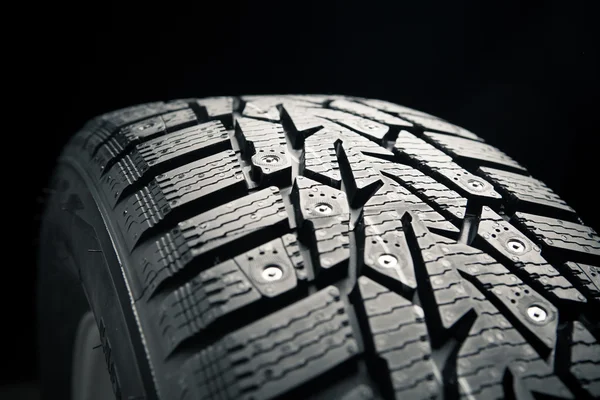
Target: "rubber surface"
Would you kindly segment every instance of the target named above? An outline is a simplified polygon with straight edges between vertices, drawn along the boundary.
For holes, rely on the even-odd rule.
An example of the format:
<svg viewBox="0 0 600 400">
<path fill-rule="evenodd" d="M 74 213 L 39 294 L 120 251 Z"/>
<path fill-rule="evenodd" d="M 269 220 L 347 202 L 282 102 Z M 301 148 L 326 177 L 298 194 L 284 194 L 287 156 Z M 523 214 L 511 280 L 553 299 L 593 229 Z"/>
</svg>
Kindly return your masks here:
<svg viewBox="0 0 600 400">
<path fill-rule="evenodd" d="M 103 115 L 89 122 L 69 143 L 61 162 L 79 166 L 95 194 L 119 258 L 131 303 L 147 357 L 136 361 L 149 364 L 151 386 L 159 399 L 261 399 L 300 397 L 356 399 L 427 398 L 600 398 L 600 237 L 548 187 L 528 174 L 524 167 L 471 132 L 422 112 L 382 101 L 337 96 L 295 95 L 181 100 L 137 106 Z M 111 369 L 117 395 L 128 399 L 119 386 L 118 373 Z"/>
</svg>

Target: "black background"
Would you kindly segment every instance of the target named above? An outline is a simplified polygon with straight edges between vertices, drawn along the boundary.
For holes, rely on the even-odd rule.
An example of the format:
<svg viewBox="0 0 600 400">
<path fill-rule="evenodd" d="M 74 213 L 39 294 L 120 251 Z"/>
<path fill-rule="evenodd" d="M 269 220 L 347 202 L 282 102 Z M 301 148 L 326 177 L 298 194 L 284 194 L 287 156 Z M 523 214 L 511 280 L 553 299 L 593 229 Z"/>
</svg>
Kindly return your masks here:
<svg viewBox="0 0 600 400">
<path fill-rule="evenodd" d="M 370 2 L 282 2 L 258 6 L 256 2 L 241 3 L 206 2 L 168 7 L 154 2 L 125 10 L 122 4 L 80 2 L 80 6 L 52 4 L 37 10 L 40 20 L 33 28 L 35 40 L 23 51 L 27 54 L 27 82 L 35 82 L 20 107 L 29 107 L 26 124 L 12 134 L 12 151 L 23 155 L 34 172 L 20 175 L 12 164 L 10 193 L 23 193 L 8 212 L 19 219 L 9 227 L 17 232 L 13 250 L 20 260 L 3 266 L 11 274 L 2 285 L 18 292 L 4 291 L 3 331 L 4 343 L 0 364 L 3 383 L 37 378 L 34 317 L 36 236 L 41 205 L 39 200 L 53 164 L 66 140 L 88 119 L 102 112 L 142 102 L 183 97 L 271 93 L 337 93 L 384 99 L 432 113 L 475 132 L 529 168 L 532 175 L 544 181 L 577 210 L 584 221 L 599 230 L 600 224 L 595 193 L 598 182 L 598 102 L 591 101 L 598 91 L 597 39 L 592 29 L 594 13 L 584 3 L 551 1 L 494 2 L 391 2 L 379 7 Z"/>
</svg>

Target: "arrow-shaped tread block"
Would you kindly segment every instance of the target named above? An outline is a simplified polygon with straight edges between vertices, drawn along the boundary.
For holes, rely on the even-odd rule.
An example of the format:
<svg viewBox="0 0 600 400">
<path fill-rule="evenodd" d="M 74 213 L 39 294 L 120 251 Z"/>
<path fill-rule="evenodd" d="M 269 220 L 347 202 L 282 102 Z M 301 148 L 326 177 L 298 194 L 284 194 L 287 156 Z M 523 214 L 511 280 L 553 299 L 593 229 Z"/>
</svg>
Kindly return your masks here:
<svg viewBox="0 0 600 400">
<path fill-rule="evenodd" d="M 484 179 L 474 175 L 453 162 L 452 158 L 448 155 L 425 141 L 406 131 L 402 130 L 397 137 L 394 149 L 401 157 L 405 157 L 411 162 L 419 166 L 449 187 L 455 190 L 469 199 L 474 199 L 488 203 L 496 203 L 501 199 L 501 195 L 496 192 L 491 184 Z"/>
<path fill-rule="evenodd" d="M 541 358 L 530 344 L 499 310 L 471 284 L 465 283 L 479 316 L 473 325 L 458 352 L 455 366 L 448 366 L 451 372 L 455 368 L 459 394 L 466 398 L 515 398 L 516 393 L 525 393 L 531 398 L 536 398 L 540 395 L 555 398 L 573 399 L 573 395 L 562 381 L 558 379 L 548 364 Z"/>
<path fill-rule="evenodd" d="M 349 236 L 349 225 L 350 213 L 346 197 L 343 192 L 304 177 L 298 176 L 294 184 L 290 197 L 296 213 L 295 217 L 300 230 L 300 240 L 307 244 L 311 250 L 313 265 L 317 277 L 322 275 L 333 276 L 345 276 L 347 272 L 347 267 L 350 254 Z"/>
<path fill-rule="evenodd" d="M 511 271 L 527 282 L 539 292 L 553 300 L 558 304 L 570 305 L 585 303 L 586 300 L 582 293 L 578 290 L 563 276 L 541 256 L 539 247 L 516 228 L 510 224 L 488 207 L 483 207 L 481 218 L 478 228 L 478 240 L 485 242 L 491 253 L 506 264 L 511 266 Z"/>
<path fill-rule="evenodd" d="M 238 141 L 243 158 L 247 160 L 252 166 L 251 173 L 251 178 L 262 187 L 272 185 L 283 187 L 291 185 L 291 180 L 292 162 L 287 150 L 287 144 L 283 127 L 278 123 L 269 122 L 250 118 L 241 117 L 236 119 L 235 126 L 235 135 Z"/>
<path fill-rule="evenodd" d="M 376 233 L 385 233 L 387 228 L 378 226 L 391 219 L 397 219 L 406 211 L 410 211 L 415 215 L 430 229 L 444 232 L 450 235 L 458 235 L 459 229 L 431 207 L 412 194 L 405 188 L 383 174 L 382 179 L 383 185 L 367 202 L 363 208 L 364 217 L 370 216 L 372 221 L 372 228 Z"/>
<path fill-rule="evenodd" d="M 367 157 L 373 167 L 379 170 L 383 175 L 388 177 L 408 188 L 411 192 L 436 209 L 447 218 L 457 223 L 461 223 L 466 214 L 467 199 L 456 192 L 452 190 L 416 169 L 406 165 L 380 160 L 376 161 L 374 157 Z"/>
<path fill-rule="evenodd" d="M 552 386 L 571 394 L 554 375 L 539 353 L 545 357 L 554 349 L 558 312 L 554 306 L 490 257 L 478 250 L 444 237 L 430 233 L 423 225 L 407 213 L 402 218 L 408 241 L 417 263 L 424 263 L 415 267 L 418 283 L 417 293 L 424 309 L 433 347 L 442 347 L 452 336 L 458 339 L 455 359 L 448 358 L 442 372 L 444 378 L 446 394 L 452 397 L 461 392 L 468 395 L 476 395 L 485 391 L 487 395 L 504 397 L 504 369 L 509 366 L 518 370 L 514 380 L 525 383 L 530 390 L 543 390 Z M 527 362 L 525 370 L 521 371 L 519 361 Z M 543 311 L 547 316 L 542 323 L 538 321 Z M 486 292 L 485 297 L 472 283 Z M 542 381 L 549 382 L 548 386 L 537 384 Z M 494 303 L 503 309 L 502 315 Z M 463 279 L 463 275 L 472 278 L 468 280 Z M 469 328 L 465 336 L 464 328 Z M 496 370 L 491 366 L 499 366 Z"/>
<path fill-rule="evenodd" d="M 231 97 L 214 97 L 195 100 L 196 108 L 203 115 L 206 120 L 219 120 L 228 129 L 233 129 L 233 123 L 234 99 Z"/>
<path fill-rule="evenodd" d="M 334 144 L 336 151 L 344 185 L 348 196 L 350 206 L 354 208 L 361 208 L 369 199 L 383 184 L 380 174 L 373 169 L 371 165 L 359 151 L 355 151 L 350 148 L 345 149 L 342 140 L 337 140 Z"/>
<path fill-rule="evenodd" d="M 431 348 L 428 341 L 428 333 L 424 318 L 423 309 L 367 277 L 363 276 L 358 279 L 358 289 L 362 303 L 357 312 L 362 328 L 366 331 L 364 337 L 369 338 L 366 344 L 367 358 L 373 378 L 380 383 L 386 398 L 406 399 L 421 398 L 438 398 L 443 391 L 436 377 L 435 367 L 431 357 Z"/>
</svg>

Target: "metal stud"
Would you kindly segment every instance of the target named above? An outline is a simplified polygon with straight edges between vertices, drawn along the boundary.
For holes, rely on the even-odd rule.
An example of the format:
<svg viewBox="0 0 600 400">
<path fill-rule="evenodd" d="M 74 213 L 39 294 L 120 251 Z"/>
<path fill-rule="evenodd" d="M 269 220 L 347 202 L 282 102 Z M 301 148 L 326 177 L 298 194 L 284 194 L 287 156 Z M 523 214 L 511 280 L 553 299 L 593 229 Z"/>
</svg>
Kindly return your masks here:
<svg viewBox="0 0 600 400">
<path fill-rule="evenodd" d="M 384 254 L 380 256 L 379 255 L 378 262 L 382 267 L 387 268 L 391 268 L 396 266 L 398 261 L 396 257 L 392 255 L 388 254 Z"/>
<path fill-rule="evenodd" d="M 548 317 L 546 310 L 541 307 L 537 305 L 531 305 L 527 310 L 527 314 L 529 318 L 535 322 L 536 322 L 540 323 L 545 321 Z"/>
<path fill-rule="evenodd" d="M 276 281 L 281 279 L 283 275 L 283 271 L 282 270 L 279 266 L 275 265 L 268 265 L 263 269 L 262 274 L 263 279 L 267 281 Z"/>
</svg>

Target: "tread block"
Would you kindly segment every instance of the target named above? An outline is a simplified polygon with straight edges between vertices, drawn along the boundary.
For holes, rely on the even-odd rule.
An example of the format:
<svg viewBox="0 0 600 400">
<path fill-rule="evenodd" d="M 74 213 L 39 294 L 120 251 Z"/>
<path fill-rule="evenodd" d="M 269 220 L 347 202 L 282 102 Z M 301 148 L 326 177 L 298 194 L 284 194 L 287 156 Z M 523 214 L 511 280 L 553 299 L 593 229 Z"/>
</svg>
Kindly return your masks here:
<svg viewBox="0 0 600 400">
<path fill-rule="evenodd" d="M 351 101 L 344 99 L 339 99 L 330 103 L 330 107 L 334 109 L 346 112 L 371 120 L 388 125 L 406 127 L 412 127 L 413 124 L 405 120 L 384 112 L 380 111 L 376 108 L 353 101 Z M 377 139 L 383 139 L 383 137 L 372 136 Z"/>
<path fill-rule="evenodd" d="M 433 131 L 457 136 L 476 141 L 484 142 L 483 140 L 473 133 L 461 127 L 452 124 L 439 118 L 424 115 L 406 114 L 400 114 L 402 117 L 427 131 Z"/>
<path fill-rule="evenodd" d="M 308 384 L 313 379 L 335 368 L 349 368 L 354 365 L 353 360 L 358 353 L 358 346 L 351 328 L 344 303 L 340 298 L 338 289 L 330 286 L 296 303 L 232 333 L 188 359 L 171 379 L 176 398 L 187 399 L 205 398 L 213 396 L 223 399 L 271 399 L 282 395 L 298 386 Z"/>
<path fill-rule="evenodd" d="M 359 151 L 355 151 L 351 147 L 345 148 L 342 141 L 339 140 L 335 142 L 336 151 L 346 191 L 348 193 L 349 203 L 351 207 L 356 208 L 362 207 L 368 200 L 383 184 L 380 174 L 373 169 L 371 165 Z"/>
<path fill-rule="evenodd" d="M 452 162 L 452 157 L 411 133 L 405 130 L 401 130 L 398 135 L 394 149 L 419 163 L 426 165 L 431 163 L 435 163 L 439 164 Z"/>
<path fill-rule="evenodd" d="M 409 166 L 395 163 L 382 162 L 375 165 L 381 172 L 402 184 L 406 187 L 413 193 L 424 200 L 428 204 L 432 204 L 449 219 L 459 223 L 466 216 L 466 210 L 467 200 L 456 192 L 419 171 Z"/>
<path fill-rule="evenodd" d="M 208 120 L 220 120 L 223 125 L 228 129 L 233 129 L 233 111 L 234 103 L 232 97 L 212 97 L 210 98 L 199 99 L 194 103 L 201 107 L 204 111 Z"/>
<path fill-rule="evenodd" d="M 280 121 L 280 114 L 277 106 L 283 105 L 298 107 L 310 107 L 314 106 L 314 103 L 304 100 L 291 98 L 288 96 L 242 96 L 242 100 L 245 102 L 242 114 L 244 116 L 269 120 L 277 122 Z"/>
<path fill-rule="evenodd" d="M 199 123 L 195 114 L 192 110 L 188 108 L 149 118 L 133 124 L 128 125 L 117 131 L 117 133 L 108 138 L 99 148 L 94 157 L 94 161 L 97 166 L 96 174 L 100 175 L 109 168 L 124 154 L 138 144 L 169 133 L 195 125 Z"/>
<path fill-rule="evenodd" d="M 485 167 L 481 167 L 480 170 L 484 177 L 495 184 L 499 191 L 508 199 L 510 204 L 513 208 L 521 211 L 547 213 L 551 216 L 570 218 L 575 217 L 575 211 L 569 206 L 556 194 L 542 182 L 534 178 L 518 174 Z"/>
<path fill-rule="evenodd" d="M 531 342 L 535 340 L 539 347 L 544 346 L 547 354 L 555 347 L 555 334 L 558 322 L 558 311 L 554 306 L 490 256 L 479 250 L 438 235 L 430 234 L 435 243 L 428 251 L 430 260 L 437 257 L 446 272 L 449 267 L 455 267 L 462 277 L 469 277 L 468 281 L 474 284 L 488 296 L 496 299 L 495 304 L 501 304 L 506 314 L 510 315 L 513 322 L 520 324 L 521 330 L 526 329 Z M 452 293 L 449 289 L 453 284 L 449 285 L 444 289 L 439 287 L 447 281 L 447 273 L 436 276 L 430 276 L 430 281 L 438 299 L 446 298 L 451 301 L 458 294 L 463 295 L 461 289 Z M 543 323 L 532 320 L 528 315 L 527 310 L 532 304 L 544 309 L 547 315 Z"/>
<path fill-rule="evenodd" d="M 297 149 L 301 149 L 305 139 L 317 131 L 323 128 L 324 124 L 329 121 L 305 113 L 305 108 L 289 103 L 284 103 L 278 107 L 281 117 L 282 124 L 286 127 L 289 133 L 293 148 Z"/>
<path fill-rule="evenodd" d="M 339 139 L 343 141 L 345 147 L 353 151 L 354 152 L 361 153 L 366 157 L 375 157 L 379 160 L 394 160 L 395 156 L 393 152 L 388 150 L 384 147 L 374 141 L 362 136 L 355 132 L 332 123 L 325 126 L 333 131 L 337 129 Z"/>
<path fill-rule="evenodd" d="M 336 151 L 334 143 L 336 138 L 332 132 L 325 129 L 323 129 L 308 137 L 305 141 L 305 151 L 304 155 L 305 165 L 304 173 L 306 177 L 336 188 L 340 189 L 342 180 L 337 158 Z"/>
<path fill-rule="evenodd" d="M 428 334 L 424 319 L 423 310 L 402 297 L 370 279 L 362 275 L 358 280 L 358 288 L 363 302 L 363 307 L 359 308 L 358 315 L 362 322 L 363 329 L 367 331 L 363 336 L 369 341 L 367 348 L 371 357 L 367 359 L 372 365 L 370 369 L 376 380 L 380 381 L 384 389 L 390 397 L 399 398 L 435 398 L 441 394 L 442 390 L 439 383 L 435 378 L 435 368 L 431 359 L 431 349 L 427 338 Z"/>
<path fill-rule="evenodd" d="M 593 398 L 600 398 L 600 345 L 591 334 L 580 322 L 576 321 L 573 324 L 573 331 L 571 337 L 571 346 L 569 371 L 588 394 Z"/>
<path fill-rule="evenodd" d="M 305 112 L 328 120 L 334 122 L 360 134 L 371 140 L 382 143 L 387 134 L 390 132 L 389 126 L 358 116 L 337 110 L 318 108 L 313 108 L 309 109 L 306 109 Z"/>
<path fill-rule="evenodd" d="M 249 98 L 243 95 L 242 99 L 245 103 L 242 111 L 242 115 L 248 117 L 264 119 L 276 122 L 280 121 L 280 114 L 277 105 L 281 103 L 282 98 L 276 99 L 270 97 L 264 98 Z"/>
<path fill-rule="evenodd" d="M 365 266 L 364 273 L 385 284 L 407 298 L 412 298 L 416 290 L 417 286 L 413 262 L 404 233 L 398 212 L 392 210 L 384 211 L 379 214 L 364 216 L 365 234 L 365 244 L 363 261 Z"/>
<path fill-rule="evenodd" d="M 317 95 L 313 94 L 309 95 L 301 94 L 294 94 L 296 95 L 291 95 L 285 96 L 290 98 L 304 101 L 309 102 L 320 105 L 325 105 L 327 102 L 332 100 L 346 98 L 345 96 L 337 95 Z"/>
<path fill-rule="evenodd" d="M 202 272 L 187 283 L 176 290 L 161 301 L 157 328 L 162 336 L 165 356 L 169 354 L 183 341 L 201 332 L 209 334 L 215 329 L 219 329 L 219 323 L 226 317 L 230 323 L 237 316 L 231 315 L 243 309 L 245 313 L 254 313 L 247 307 L 262 304 L 293 290 L 297 287 L 296 267 L 287 255 L 281 238 L 278 238 Z"/>
<path fill-rule="evenodd" d="M 600 237 L 592 228 L 579 224 L 553 218 L 545 217 L 537 215 L 517 212 L 514 217 L 514 221 L 528 232 L 533 239 L 546 251 L 554 253 L 566 254 L 575 261 L 579 261 L 586 262 L 590 260 L 600 261 Z"/>
<path fill-rule="evenodd" d="M 241 148 L 242 156 L 250 162 L 252 166 L 251 175 L 252 180 L 259 182 L 261 186 L 272 185 L 283 187 L 291 186 L 292 168 L 291 158 L 287 152 L 287 146 L 283 127 L 279 124 L 248 118 L 237 118 L 236 123 L 235 134 Z"/>
<path fill-rule="evenodd" d="M 100 129 L 94 130 L 84 143 L 84 148 L 90 156 L 94 156 L 98 150 L 100 146 L 121 128 L 148 118 L 162 114 L 183 109 L 188 107 L 187 103 L 183 101 L 174 101 L 166 103 L 159 102 L 143 104 L 107 113 L 96 118 L 100 123 Z"/>
<path fill-rule="evenodd" d="M 572 398 L 571 394 L 564 384 L 556 377 L 546 362 L 542 359 L 525 339 L 495 307 L 479 291 L 467 283 L 465 285 L 477 310 L 478 316 L 465 339 L 461 345 L 456 358 L 456 375 L 461 395 L 466 398 L 509 398 L 513 392 L 513 386 L 507 384 L 506 377 L 507 373 L 513 374 L 512 381 L 517 381 L 522 390 L 530 392 L 530 397 L 534 398 L 533 394 L 542 394 L 550 397 L 560 395 L 566 398 Z"/>
<path fill-rule="evenodd" d="M 424 117 L 437 118 L 427 113 L 410 108 L 385 101 L 376 99 L 355 98 L 355 101 L 388 113 L 402 115 L 407 114 L 416 115 L 420 115 Z"/>
<path fill-rule="evenodd" d="M 161 303 L 158 313 L 159 317 L 156 328 L 162 337 L 163 357 L 167 357 L 181 342 L 209 329 L 213 330 L 216 323 L 224 317 L 258 301 L 262 296 L 232 259 L 211 268 L 201 273 L 191 281 L 166 297 Z"/>
<path fill-rule="evenodd" d="M 317 145 L 323 142 L 329 142 L 333 143 L 339 139 L 349 145 L 355 150 L 365 153 L 372 153 L 384 158 L 393 159 L 394 154 L 382 146 L 382 140 L 377 139 L 371 134 L 361 134 L 358 128 L 353 130 L 344 125 L 328 119 L 325 117 L 312 114 L 311 112 L 318 109 L 307 109 L 299 107 L 293 107 L 288 104 L 284 104 L 281 109 L 284 120 L 289 122 L 296 134 L 302 136 L 302 139 L 296 138 L 296 142 L 301 143 L 312 135 L 317 132 L 322 136 L 321 140 L 317 140 L 313 139 L 307 143 L 306 150 L 308 151 L 309 145 Z M 340 119 L 343 113 L 335 112 Z"/>
<path fill-rule="evenodd" d="M 118 158 L 126 152 L 132 150 L 136 144 L 164 135 L 166 132 L 166 127 L 162 116 L 155 116 L 124 127 L 106 141 L 98 150 L 93 160 L 98 166 L 96 173 L 100 175 L 114 164 Z"/>
<path fill-rule="evenodd" d="M 125 238 L 128 248 L 132 250 L 145 233 L 165 218 L 165 216 L 171 212 L 171 208 L 160 186 L 154 180 L 130 197 L 127 201 L 122 203 L 117 207 L 118 217 L 117 222 L 123 233 L 125 233 Z"/>
<path fill-rule="evenodd" d="M 100 180 L 101 187 L 113 206 L 127 195 L 131 193 L 140 180 L 143 184 L 154 175 L 158 174 L 183 165 L 195 159 L 212 155 L 222 151 L 231 149 L 231 145 L 226 131 L 220 122 L 211 122 L 185 129 L 163 137 L 159 137 L 138 145 L 126 156 L 110 168 Z"/>
<path fill-rule="evenodd" d="M 289 257 L 296 269 L 297 280 L 303 281 L 307 280 L 307 272 L 305 268 L 305 264 L 302 256 L 296 234 L 287 234 L 282 237 L 288 257 Z"/>
<path fill-rule="evenodd" d="M 404 210 L 413 212 L 428 228 L 452 234 L 459 234 L 459 229 L 449 222 L 441 215 L 406 189 L 386 176 L 382 176 L 383 185 L 367 202 L 362 209 L 365 216 L 373 216 L 382 219 L 379 221 L 370 223 L 371 227 L 377 232 L 382 234 L 387 232 L 386 222 L 397 220 Z M 395 213 L 389 213 L 386 211 L 397 212 Z M 390 229 L 396 229 L 395 226 Z"/>
<path fill-rule="evenodd" d="M 489 208 L 484 206 L 478 228 L 478 238 L 484 241 L 490 246 L 497 257 L 511 266 L 511 270 L 541 293 L 561 303 L 581 303 L 586 301 L 584 296 L 563 276 L 541 256 L 539 247 L 522 233 Z"/>
<path fill-rule="evenodd" d="M 100 186 L 106 197 L 109 202 L 110 206 L 114 208 L 117 203 L 133 191 L 136 185 L 144 176 L 151 176 L 151 174 L 146 175 L 150 167 L 147 162 L 141 154 L 134 150 L 120 161 L 116 164 L 112 166 L 105 176 L 100 181 Z"/>
<path fill-rule="evenodd" d="M 188 107 L 188 103 L 180 100 L 169 102 L 158 102 L 142 104 L 106 113 L 100 116 L 99 119 L 110 122 L 112 124 L 118 127 L 134 123 L 153 116 L 179 110 Z"/>
<path fill-rule="evenodd" d="M 261 182 L 261 185 L 275 185 L 281 187 L 285 187 L 291 185 L 292 171 L 292 165 L 291 160 L 287 152 L 287 148 L 283 146 L 275 146 L 271 147 L 258 149 L 257 153 L 252 156 L 250 161 L 253 167 L 252 172 L 252 178 L 257 181 Z"/>
<path fill-rule="evenodd" d="M 475 285 L 497 307 L 503 310 L 503 313 L 528 341 L 538 352 L 547 356 L 556 347 L 556 331 L 558 324 L 558 311 L 556 307 L 502 265 L 486 254 L 478 250 L 462 244 L 452 243 L 445 243 L 450 254 L 445 257 L 448 261 L 456 265 L 462 276 Z M 540 308 L 545 314 L 545 318 L 533 319 L 530 314 L 538 310 L 532 307 Z M 501 325 L 510 325 L 504 321 Z"/>
<path fill-rule="evenodd" d="M 290 197 L 296 213 L 296 221 L 302 234 L 311 249 L 315 275 L 345 275 L 350 254 L 349 241 L 349 227 L 350 213 L 345 194 L 340 191 L 318 183 L 300 175 L 296 180 L 291 192 Z"/>
<path fill-rule="evenodd" d="M 419 297 L 428 317 L 427 325 L 433 346 L 442 346 L 450 335 L 449 329 L 458 332 L 470 326 L 467 337 L 460 344 L 456 358 L 457 366 L 455 370 L 451 364 L 442 372 L 445 377 L 446 388 L 451 398 L 453 390 L 468 397 L 478 395 L 497 398 L 504 398 L 503 375 L 503 366 L 513 366 L 516 360 L 521 360 L 527 353 L 537 362 L 531 369 L 534 382 L 528 383 L 529 375 L 519 374 L 517 379 L 523 381 L 526 387 L 538 390 L 537 381 L 542 380 L 545 384 L 540 387 L 566 389 L 545 363 L 513 327 L 510 337 L 505 332 L 510 323 L 497 310 L 472 284 L 462 278 L 458 271 L 470 262 L 481 263 L 478 259 L 483 253 L 477 250 L 429 232 L 409 214 L 404 214 L 403 223 L 410 231 L 409 246 L 415 246 L 414 253 L 419 252 L 425 267 L 425 271 L 417 269 L 417 276 L 421 275 L 418 289 Z M 554 331 L 549 327 L 541 331 L 545 342 L 548 334 L 553 338 Z M 550 311 L 552 305 L 538 295 L 536 301 L 543 301 Z M 503 301 L 510 300 L 509 294 L 499 291 L 499 296 L 504 297 Z M 527 347 L 511 353 L 519 343 Z M 532 332 L 540 331 L 541 328 L 533 327 Z M 553 347 L 551 342 L 547 347 L 547 352 Z M 482 287 L 489 287 L 489 282 L 485 283 Z M 556 323 L 556 316 L 550 323 Z M 482 376 L 484 372 L 489 375 Z"/>
<path fill-rule="evenodd" d="M 173 218 L 191 205 L 196 205 L 195 211 L 208 209 L 215 203 L 218 197 L 230 196 L 235 198 L 246 194 L 247 190 L 237 159 L 232 151 L 227 151 L 211 156 L 159 175 L 144 188 L 117 205 L 115 209 L 118 216 L 118 223 L 125 234 L 128 245 L 131 250 L 145 233 L 156 224 L 167 216 L 173 214 Z"/>
<path fill-rule="evenodd" d="M 468 198 L 473 198 L 480 199 L 491 202 L 501 199 L 501 196 L 494 190 L 492 185 L 482 178 L 474 175 L 464 169 L 452 161 L 452 158 L 425 141 L 406 131 L 402 130 L 399 134 L 393 149 L 400 155 L 407 158 L 413 163 L 423 168 L 445 184 Z"/>
<path fill-rule="evenodd" d="M 118 133 L 112 139 L 116 140 L 121 145 L 125 147 L 131 143 L 152 139 L 164 134 L 167 133 L 167 127 L 162 115 L 158 115 L 126 126 L 120 129 Z M 182 112 L 186 113 L 192 110 L 186 109 L 165 114 L 164 117 L 168 118 L 169 114 Z"/>
<path fill-rule="evenodd" d="M 352 149 L 352 153 L 362 158 L 368 155 L 380 157 L 386 159 L 393 159 L 394 154 L 372 141 L 344 127 L 323 119 L 320 123 L 320 130 L 306 138 L 305 142 L 304 165 L 305 163 L 304 173 L 307 177 L 336 188 L 340 188 L 342 180 L 337 155 L 336 141 L 341 141 L 345 149 Z"/>
<path fill-rule="evenodd" d="M 366 202 L 363 208 L 366 214 L 368 212 L 376 212 L 382 210 L 394 210 L 402 206 L 399 204 L 408 204 L 413 205 L 407 198 L 416 199 L 415 206 L 418 204 L 426 205 L 410 193 L 407 189 L 386 176 L 381 177 L 383 183 L 382 187 Z M 372 162 L 371 164 L 375 169 L 378 166 Z"/>
<path fill-rule="evenodd" d="M 280 124 L 249 118 L 240 117 L 236 119 L 235 128 L 235 133 L 240 145 L 241 151 L 243 156 L 248 159 L 256 153 L 256 149 L 260 148 L 277 146 L 286 147 L 286 141 L 283 128 Z"/>
<path fill-rule="evenodd" d="M 145 293 L 152 295 L 160 284 L 169 278 L 190 267 L 192 263 L 200 265 L 204 268 L 210 267 L 215 259 L 232 257 L 232 252 L 238 254 L 255 246 L 257 239 L 264 243 L 265 237 L 278 237 L 289 229 L 288 217 L 279 191 L 275 186 L 251 194 L 217 207 L 179 223 L 177 227 L 153 242 L 140 249 L 134 256 L 139 261 L 133 281 L 132 290 L 137 299 Z M 285 237 L 286 246 L 295 246 L 295 239 L 291 241 L 289 237 Z M 296 252 L 296 248 L 287 251 Z"/>
<path fill-rule="evenodd" d="M 571 277 L 573 282 L 591 301 L 600 302 L 600 267 L 591 266 L 586 264 L 570 262 L 566 262 L 563 267 L 562 272 Z"/>
<path fill-rule="evenodd" d="M 167 163 L 173 164 L 179 158 L 185 155 L 203 156 L 208 152 L 214 154 L 214 149 L 217 145 L 221 148 L 231 149 L 227 133 L 223 125 L 217 121 L 213 121 L 188 128 L 179 131 L 162 138 L 156 138 L 140 145 L 136 146 L 136 150 L 146 159 L 149 165 L 159 165 Z"/>
<path fill-rule="evenodd" d="M 198 124 L 199 122 L 196 115 L 192 109 L 185 109 L 174 112 L 163 114 L 161 117 L 164 123 L 166 132 L 170 133 L 193 126 Z"/>
<path fill-rule="evenodd" d="M 526 172 L 526 169 L 504 153 L 492 146 L 485 143 L 438 133 L 425 132 L 424 137 L 436 144 L 455 159 L 467 163 L 474 163 L 475 165 L 486 164 L 494 165 L 515 171 L 522 172 Z"/>
<path fill-rule="evenodd" d="M 491 312 L 499 320 L 495 321 L 488 315 L 483 314 L 476 320 L 460 348 L 456 359 L 456 373 L 461 390 L 461 396 L 465 398 L 506 398 L 503 382 L 504 369 L 518 358 L 514 347 L 528 355 L 520 354 L 525 362 L 537 359 L 535 352 L 501 314 L 492 308 L 486 312 Z M 483 295 L 479 301 L 484 301 Z"/>
<path fill-rule="evenodd" d="M 412 251 L 424 265 L 416 268 L 417 276 L 419 283 L 419 296 L 424 308 L 428 310 L 430 314 L 428 324 L 433 346 L 442 343 L 452 330 L 456 329 L 464 318 L 469 318 L 474 312 L 473 305 L 467 292 L 463 286 L 462 279 L 455 265 L 444 256 L 449 252 L 441 243 L 443 237 L 430 233 L 423 223 L 406 212 L 401 219 L 408 236 L 409 247 L 413 246 Z"/>
<path fill-rule="evenodd" d="M 447 185 L 469 199 L 480 199 L 490 204 L 497 203 L 502 199 L 502 196 L 494 190 L 492 185 L 482 178 L 472 174 L 453 162 L 449 163 L 444 163 L 438 166 L 433 163 L 429 165 L 431 166 L 434 177 Z"/>
<path fill-rule="evenodd" d="M 290 238 L 278 238 L 255 248 L 235 258 L 237 264 L 264 298 L 274 298 L 294 289 L 297 285 L 297 274 L 303 267 L 301 259 L 290 259 L 288 253 L 289 242 L 284 245 L 284 239 L 286 242 Z M 288 236 L 295 240 L 294 235 L 289 234 Z"/>
</svg>

